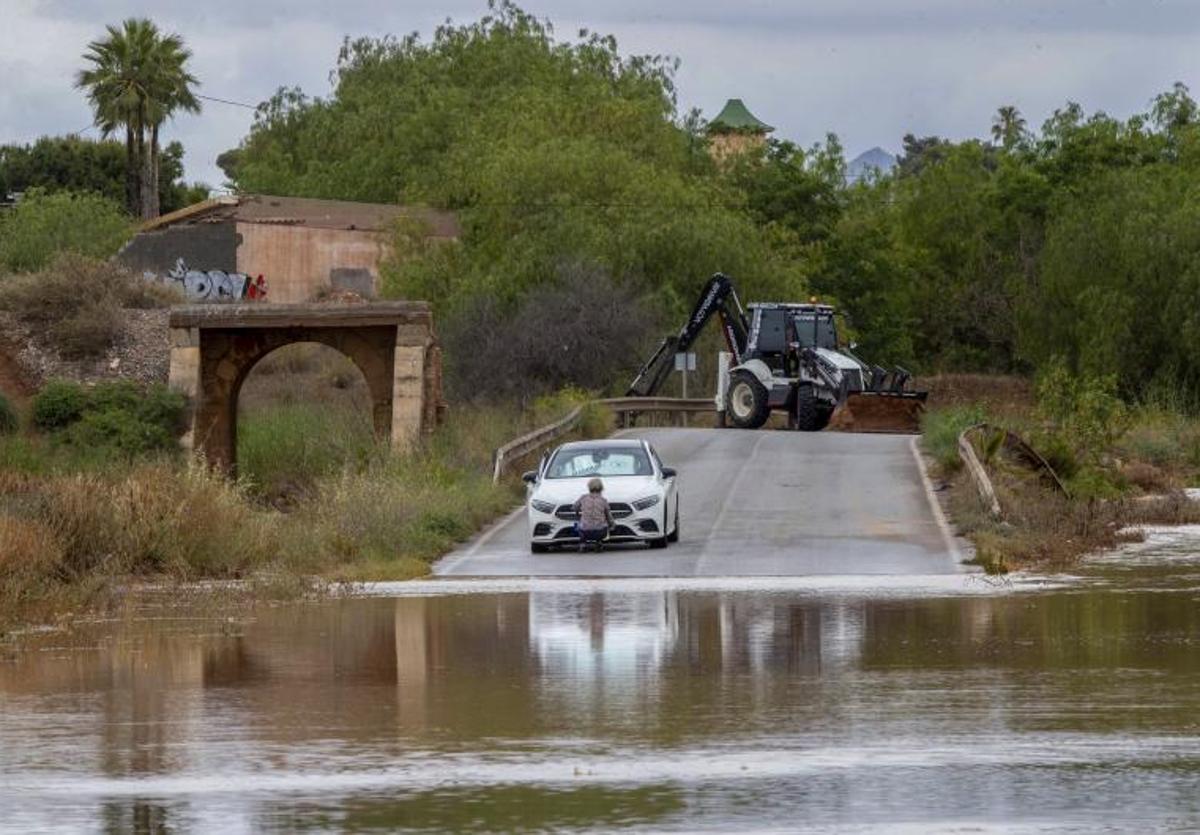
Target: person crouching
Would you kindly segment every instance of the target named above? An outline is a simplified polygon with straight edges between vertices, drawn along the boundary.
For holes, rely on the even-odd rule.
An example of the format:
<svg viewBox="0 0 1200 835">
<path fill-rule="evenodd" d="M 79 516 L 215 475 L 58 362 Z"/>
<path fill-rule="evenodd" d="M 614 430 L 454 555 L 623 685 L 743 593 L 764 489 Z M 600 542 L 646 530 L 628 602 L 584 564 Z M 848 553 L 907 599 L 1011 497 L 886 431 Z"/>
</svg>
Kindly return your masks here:
<svg viewBox="0 0 1200 835">
<path fill-rule="evenodd" d="M 593 478 L 588 483 L 588 492 L 575 501 L 574 508 L 578 515 L 577 527 L 579 535 L 581 553 L 590 545 L 599 551 L 613 523 L 613 519 L 608 501 L 603 497 L 603 482 L 598 478 Z"/>
</svg>

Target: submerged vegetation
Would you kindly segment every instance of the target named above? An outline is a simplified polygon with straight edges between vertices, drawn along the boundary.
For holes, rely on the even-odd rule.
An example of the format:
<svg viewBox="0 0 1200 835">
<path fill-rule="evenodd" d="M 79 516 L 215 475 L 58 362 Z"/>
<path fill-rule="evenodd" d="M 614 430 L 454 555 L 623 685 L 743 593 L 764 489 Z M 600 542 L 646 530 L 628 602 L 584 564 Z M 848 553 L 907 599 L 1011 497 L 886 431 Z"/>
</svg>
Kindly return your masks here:
<svg viewBox="0 0 1200 835">
<path fill-rule="evenodd" d="M 1084 556 L 1137 536 L 1137 525 L 1200 523 L 1200 505 L 1184 497 L 1183 488 L 1200 483 L 1200 420 L 1149 402 L 1128 408 L 1114 393 L 1114 380 L 1071 377 L 1056 363 L 1025 396 L 987 402 L 966 393 L 925 414 L 923 446 L 934 462 L 935 474 L 949 487 L 947 504 L 959 532 L 975 544 L 975 561 L 990 572 L 1002 573 L 1015 568 L 1059 569 Z M 1028 462 L 1005 450 L 1000 434 L 984 432 L 971 440 L 994 486 L 1002 517 L 990 516 L 959 456 L 958 440 L 963 430 L 982 424 L 1011 431 L 1030 442 L 1063 482 L 1064 493 Z M 935 396 L 941 386 L 953 389 L 954 377 L 931 380 Z"/>
</svg>

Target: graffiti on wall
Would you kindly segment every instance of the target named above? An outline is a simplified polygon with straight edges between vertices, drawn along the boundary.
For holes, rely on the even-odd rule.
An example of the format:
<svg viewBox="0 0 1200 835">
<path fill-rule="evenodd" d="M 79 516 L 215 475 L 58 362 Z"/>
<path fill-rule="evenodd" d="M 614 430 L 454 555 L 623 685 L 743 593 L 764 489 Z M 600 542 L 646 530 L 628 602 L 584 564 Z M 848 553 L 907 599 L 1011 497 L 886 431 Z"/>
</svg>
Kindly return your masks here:
<svg viewBox="0 0 1200 835">
<path fill-rule="evenodd" d="M 160 280 L 166 284 L 174 284 L 182 289 L 189 301 L 220 301 L 264 300 L 267 294 L 267 282 L 261 274 L 252 279 L 247 274 L 217 270 L 200 270 L 188 268 L 183 258 L 178 258 L 174 267 L 163 277 L 148 271 L 143 276 L 148 280 Z"/>
</svg>

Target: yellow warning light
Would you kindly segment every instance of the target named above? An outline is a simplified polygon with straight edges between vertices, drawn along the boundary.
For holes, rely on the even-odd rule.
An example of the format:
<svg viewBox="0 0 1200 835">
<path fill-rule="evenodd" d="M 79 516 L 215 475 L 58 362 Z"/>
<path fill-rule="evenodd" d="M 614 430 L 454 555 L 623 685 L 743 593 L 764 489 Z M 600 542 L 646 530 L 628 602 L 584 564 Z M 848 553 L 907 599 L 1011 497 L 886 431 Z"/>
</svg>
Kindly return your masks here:
<svg viewBox="0 0 1200 835">
<path fill-rule="evenodd" d="M 814 304 L 818 302 L 818 297 L 814 296 L 810 296 L 810 303 Z"/>
</svg>

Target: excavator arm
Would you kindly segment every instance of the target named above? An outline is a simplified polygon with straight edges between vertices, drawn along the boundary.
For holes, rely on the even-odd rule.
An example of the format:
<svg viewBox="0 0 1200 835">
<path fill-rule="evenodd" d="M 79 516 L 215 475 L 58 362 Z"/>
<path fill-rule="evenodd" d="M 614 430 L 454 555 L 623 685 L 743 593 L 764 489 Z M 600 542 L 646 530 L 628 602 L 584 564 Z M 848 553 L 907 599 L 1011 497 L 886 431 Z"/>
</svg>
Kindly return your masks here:
<svg viewBox="0 0 1200 835">
<path fill-rule="evenodd" d="M 671 373 L 674 353 L 687 351 L 699 336 L 707 322 L 715 314 L 720 317 L 723 336 L 736 364 L 740 364 L 747 347 L 748 327 L 745 314 L 731 279 L 722 273 L 715 273 L 706 284 L 690 316 L 677 334 L 666 337 L 652 356 L 641 368 L 628 389 L 627 396 L 653 396 Z"/>
</svg>

